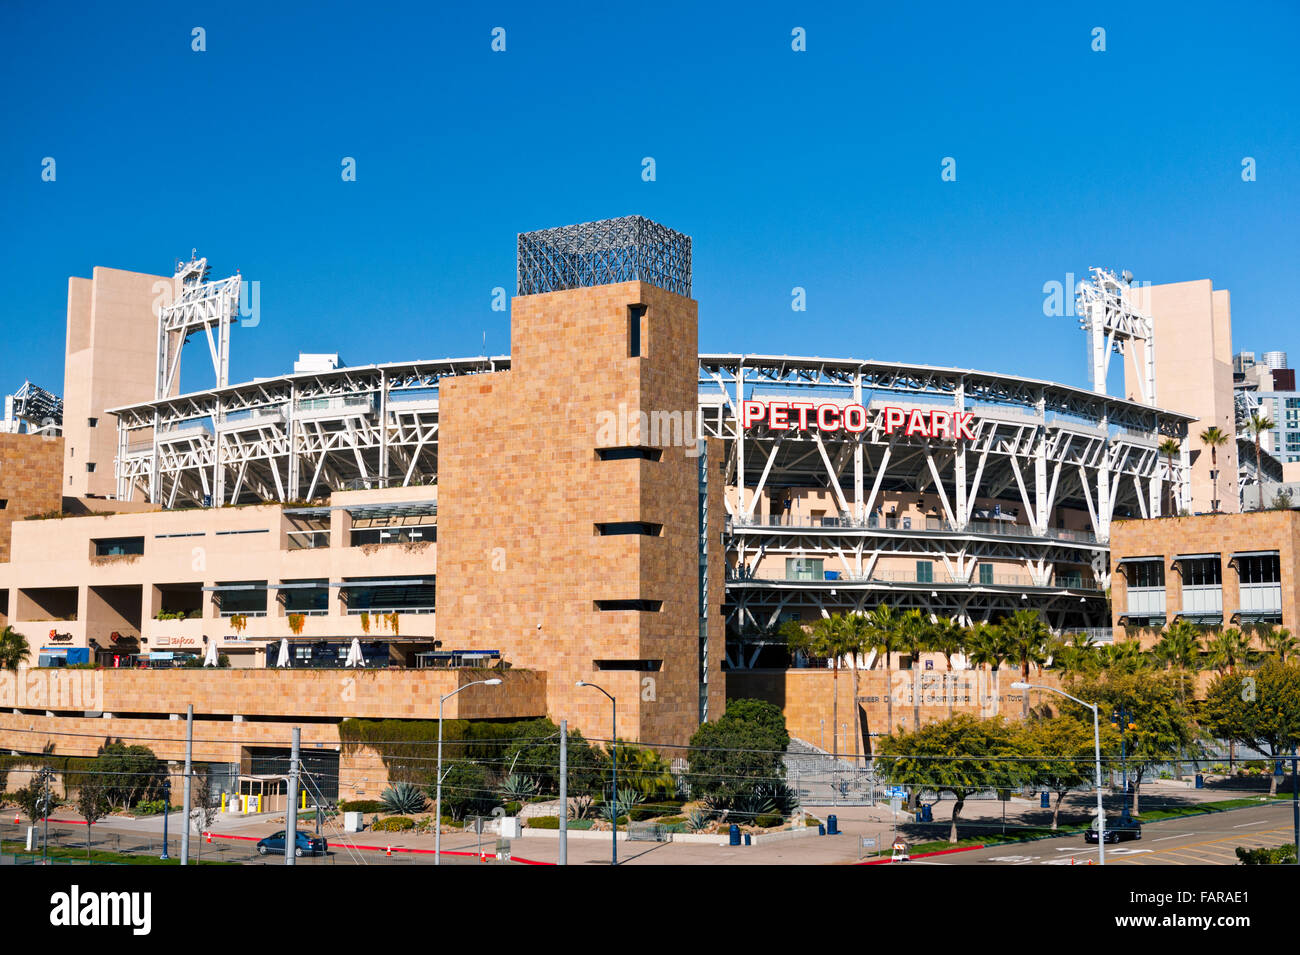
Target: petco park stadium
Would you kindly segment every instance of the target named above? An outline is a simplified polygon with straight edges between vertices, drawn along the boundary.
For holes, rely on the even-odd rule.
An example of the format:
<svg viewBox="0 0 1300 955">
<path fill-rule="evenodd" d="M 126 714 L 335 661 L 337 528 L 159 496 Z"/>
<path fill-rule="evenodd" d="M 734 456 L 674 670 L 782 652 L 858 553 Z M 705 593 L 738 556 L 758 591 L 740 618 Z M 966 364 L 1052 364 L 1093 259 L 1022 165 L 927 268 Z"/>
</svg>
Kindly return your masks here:
<svg viewBox="0 0 1300 955">
<path fill-rule="evenodd" d="M 506 664 L 517 677 L 492 717 L 552 714 L 598 732 L 609 710 L 574 681 L 594 680 L 618 696 L 619 728 L 634 738 L 679 742 L 723 703 L 724 672 L 789 666 L 777 632 L 782 621 L 888 604 L 970 624 L 1031 607 L 1057 631 L 1107 628 L 1111 521 L 1193 507 L 1204 483 L 1185 439 L 1202 415 L 1157 404 L 1154 322 L 1113 274 L 1096 269 L 1078 297 L 1096 375 L 1091 389 L 1003 373 L 874 360 L 745 354 L 699 354 L 689 238 L 638 216 L 520 234 L 510 355 L 349 366 L 329 356 L 303 356 L 293 372 L 239 384 L 228 381 L 232 342 L 238 338 L 241 277 L 212 280 L 197 257 L 168 278 L 106 269 L 70 282 L 61 484 L 35 491 L 63 504 L 64 519 L 14 523 L 11 553 L 0 553 L 4 622 L 52 637 L 42 653 L 82 651 L 110 666 L 151 664 L 157 652 L 225 654 L 236 671 L 339 666 L 352 641 L 362 640 L 366 665 L 426 674 L 468 662 Z M 180 352 L 191 335 L 206 341 L 213 387 L 178 394 Z M 277 720 L 318 707 L 324 721 L 340 716 L 321 699 L 278 704 L 279 689 L 256 704 Z M 1120 354 L 1135 401 L 1105 394 L 1106 364 Z M 176 703 L 133 699 L 101 709 L 174 714 Z M 381 697 L 348 715 L 393 715 Z M 545 675 L 544 685 L 521 684 L 523 670 Z M 73 507 L 110 516 L 76 520 Z"/>
<path fill-rule="evenodd" d="M 774 627 L 785 618 L 872 607 L 881 601 L 970 623 L 1026 607 L 1040 609 L 1055 629 L 1106 626 L 1107 540 L 1112 518 L 1158 513 L 1170 473 L 1157 448 L 1163 437 L 1183 437 L 1191 417 L 1065 385 L 999 373 L 841 358 L 733 354 L 698 356 L 698 418 L 670 434 L 650 419 L 651 445 L 697 436 L 719 438 L 724 493 L 728 658 L 732 665 L 752 664 Z M 169 508 L 271 501 L 315 500 L 338 490 L 437 485 L 441 428 L 438 391 L 446 379 L 510 371 L 510 357 L 481 357 L 321 369 L 115 408 L 119 431 L 116 497 L 160 502 Z M 521 237 L 520 293 L 565 284 L 529 257 L 529 237 Z M 663 281 L 670 290 L 690 290 L 688 250 L 664 261 Z M 537 234 L 551 243 L 597 241 L 605 223 Z M 689 240 L 673 234 L 666 248 L 689 247 Z M 220 297 L 221 283 L 197 286 Z"/>
</svg>

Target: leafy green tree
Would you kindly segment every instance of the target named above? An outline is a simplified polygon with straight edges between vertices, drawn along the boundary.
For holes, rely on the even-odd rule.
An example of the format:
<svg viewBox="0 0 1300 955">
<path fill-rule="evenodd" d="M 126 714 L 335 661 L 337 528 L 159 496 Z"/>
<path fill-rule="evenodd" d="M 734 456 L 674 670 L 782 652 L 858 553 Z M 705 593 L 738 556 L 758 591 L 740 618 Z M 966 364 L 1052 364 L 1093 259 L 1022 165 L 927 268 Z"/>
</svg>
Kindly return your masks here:
<svg viewBox="0 0 1300 955">
<path fill-rule="evenodd" d="M 1024 721 L 1017 728 L 1017 749 L 1028 759 L 1022 765 L 1028 782 L 1036 788 L 1045 790 L 1055 795 L 1052 810 L 1052 829 L 1057 830 L 1061 803 L 1066 793 L 1081 786 L 1095 786 L 1096 752 L 1091 718 L 1086 722 L 1071 715 L 1059 715 L 1054 717 Z M 1103 759 L 1118 748 L 1118 734 L 1107 724 L 1101 734 Z"/>
<path fill-rule="evenodd" d="M 1067 678 L 1075 677 L 1096 672 L 1100 664 L 1099 649 L 1093 637 L 1084 633 L 1074 633 L 1060 637 L 1052 643 L 1052 666 Z"/>
<path fill-rule="evenodd" d="M 78 789 L 75 804 L 77 811 L 87 823 L 87 858 L 90 858 L 93 827 L 110 809 L 102 777 L 92 773 L 83 778 Z"/>
<path fill-rule="evenodd" d="M 166 776 L 166 766 L 148 747 L 141 745 L 128 746 L 119 740 L 107 744 L 100 749 L 93 770 L 100 775 L 104 783 L 104 794 L 110 805 L 117 808 L 131 808 L 140 802 L 160 798 Z"/>
<path fill-rule="evenodd" d="M 729 808 L 759 793 L 767 793 L 784 784 L 785 776 L 784 754 L 790 740 L 779 708 L 762 701 L 731 701 L 719 720 L 703 723 L 690 740 L 688 782 L 693 796 L 707 800 L 716 808 Z"/>
<path fill-rule="evenodd" d="M 1203 722 L 1211 733 L 1219 737 L 1256 750 L 1275 760 L 1290 753 L 1300 742 L 1300 665 L 1271 658 L 1251 674 L 1223 673 L 1209 687 L 1201 713 Z M 1277 776 L 1270 772 L 1270 794 L 1276 794 Z"/>
<path fill-rule="evenodd" d="M 501 766 L 534 777 L 540 792 L 558 794 L 559 780 L 560 730 L 551 720 L 540 720 L 527 726 L 519 738 L 507 748 L 501 759 Z M 578 730 L 570 729 L 568 735 L 567 769 L 568 773 L 568 791 L 572 797 L 593 797 L 599 795 L 608 784 L 610 776 L 610 757 L 604 750 L 589 743 Z M 620 743 L 620 764 L 622 761 L 622 747 Z"/>
<path fill-rule="evenodd" d="M 620 790 L 625 788 L 637 793 L 643 803 L 655 804 L 672 800 L 676 796 L 677 785 L 669 764 L 657 751 L 620 740 L 618 746 L 618 773 Z"/>
<path fill-rule="evenodd" d="M 0 667 L 15 673 L 19 667 L 30 658 L 30 648 L 26 637 L 9 625 L 5 625 L 0 631 Z"/>
<path fill-rule="evenodd" d="M 1116 640 L 1110 644 L 1099 647 L 1099 661 L 1100 669 L 1110 674 L 1134 674 L 1150 668 L 1153 659 L 1142 650 L 1140 641 L 1134 640 Z"/>
<path fill-rule="evenodd" d="M 981 719 L 969 714 L 958 714 L 950 719 L 929 724 L 913 732 L 891 736 L 883 741 L 877 766 L 890 784 L 907 787 L 915 793 L 930 792 L 940 796 L 947 792 L 954 797 L 949 842 L 957 843 L 959 817 L 968 797 L 984 790 L 1010 788 L 1022 778 L 1015 757 L 1019 755 L 1015 735 L 1001 718 Z"/>
<path fill-rule="evenodd" d="M 1206 641 L 1206 662 L 1209 667 L 1220 673 L 1233 674 L 1238 665 L 1250 662 L 1252 655 L 1248 640 L 1239 629 L 1230 627 L 1218 632 Z"/>
<path fill-rule="evenodd" d="M 1149 671 L 1142 672 L 1103 672 L 1094 677 L 1082 679 L 1073 685 L 1071 691 L 1082 700 L 1099 705 L 1103 715 L 1124 709 L 1131 724 L 1124 732 L 1124 744 L 1128 770 L 1134 781 L 1133 812 L 1139 812 L 1141 782 L 1156 767 L 1175 759 L 1195 742 L 1197 730 L 1192 713 L 1185 701 L 1188 677 L 1175 671 Z M 1087 711 L 1070 703 L 1062 709 L 1082 719 Z"/>
<path fill-rule="evenodd" d="M 486 815 L 496 804 L 496 793 L 486 769 L 479 764 L 465 760 L 455 760 L 448 764 L 444 764 L 444 776 L 442 784 L 442 801 L 443 813 L 459 821 L 469 815 Z M 430 793 L 436 792 L 431 786 Z"/>
</svg>

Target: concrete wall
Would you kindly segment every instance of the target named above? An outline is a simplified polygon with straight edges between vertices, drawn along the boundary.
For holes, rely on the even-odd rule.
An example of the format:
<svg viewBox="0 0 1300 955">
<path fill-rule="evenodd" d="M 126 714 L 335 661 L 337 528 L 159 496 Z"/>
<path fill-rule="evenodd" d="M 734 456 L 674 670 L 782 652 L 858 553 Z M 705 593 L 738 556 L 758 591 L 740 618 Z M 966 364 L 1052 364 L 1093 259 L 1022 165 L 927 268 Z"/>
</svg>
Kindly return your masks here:
<svg viewBox="0 0 1300 955">
<path fill-rule="evenodd" d="M 60 481 L 64 451 L 62 438 L 23 434 L 0 434 L 0 560 L 0 565 L 11 559 L 11 525 L 29 516 L 60 510 L 62 496 Z M 0 626 L 5 621 L 0 613 Z"/>
<path fill-rule="evenodd" d="M 92 279 L 69 278 L 65 366 L 63 432 L 65 443 L 63 492 L 69 496 L 110 496 L 116 493 L 114 461 L 117 450 L 116 419 L 104 413 L 107 408 L 149 400 L 155 398 L 157 353 L 159 282 L 171 287 L 171 278 L 96 266 Z M 94 472 L 87 471 L 87 464 L 94 464 Z"/>
</svg>

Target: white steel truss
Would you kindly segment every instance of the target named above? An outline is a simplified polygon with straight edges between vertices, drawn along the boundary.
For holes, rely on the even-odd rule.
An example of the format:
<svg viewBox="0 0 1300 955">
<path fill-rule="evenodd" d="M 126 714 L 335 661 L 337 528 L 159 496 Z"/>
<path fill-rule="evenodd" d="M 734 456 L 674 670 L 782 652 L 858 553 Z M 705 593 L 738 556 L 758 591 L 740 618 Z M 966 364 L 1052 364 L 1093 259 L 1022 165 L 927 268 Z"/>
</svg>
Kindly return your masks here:
<svg viewBox="0 0 1300 955">
<path fill-rule="evenodd" d="M 209 271 L 207 260 L 194 254 L 190 261 L 178 265 L 173 280 L 172 298 L 160 305 L 155 398 L 162 398 L 173 393 L 178 379 L 183 347 L 193 333 L 202 331 L 205 335 L 213 365 L 215 388 L 226 388 L 229 382 L 230 333 L 239 308 L 241 278 L 239 274 L 214 282 L 206 282 Z"/>
<path fill-rule="evenodd" d="M 1077 312 L 1080 326 L 1087 332 L 1094 391 L 1104 395 L 1111 354 L 1125 354 L 1131 343 L 1138 386 L 1143 402 L 1154 406 L 1156 402 L 1154 343 L 1154 325 L 1152 317 L 1136 308 L 1131 299 L 1131 276 L 1125 271 L 1123 281 L 1109 270 L 1093 266 L 1091 279 L 1080 282 L 1077 292 Z"/>
</svg>

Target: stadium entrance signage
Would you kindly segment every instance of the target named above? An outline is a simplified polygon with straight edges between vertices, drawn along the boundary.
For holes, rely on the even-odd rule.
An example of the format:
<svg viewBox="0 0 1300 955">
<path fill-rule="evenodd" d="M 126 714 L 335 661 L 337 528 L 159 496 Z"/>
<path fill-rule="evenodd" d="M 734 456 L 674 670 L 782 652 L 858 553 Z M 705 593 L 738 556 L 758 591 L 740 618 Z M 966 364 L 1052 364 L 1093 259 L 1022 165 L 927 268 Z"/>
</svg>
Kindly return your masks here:
<svg viewBox="0 0 1300 955">
<path fill-rule="evenodd" d="M 747 400 L 742 403 L 741 422 L 745 430 L 764 423 L 771 430 L 808 430 L 814 428 L 823 432 L 845 431 L 859 434 L 868 428 L 869 414 L 868 409 L 859 404 L 816 403 L 811 401 Z M 886 435 L 900 432 L 910 437 L 914 436 L 962 441 L 975 439 L 973 413 L 934 409 L 884 407 L 879 410 L 879 421 Z"/>
</svg>

